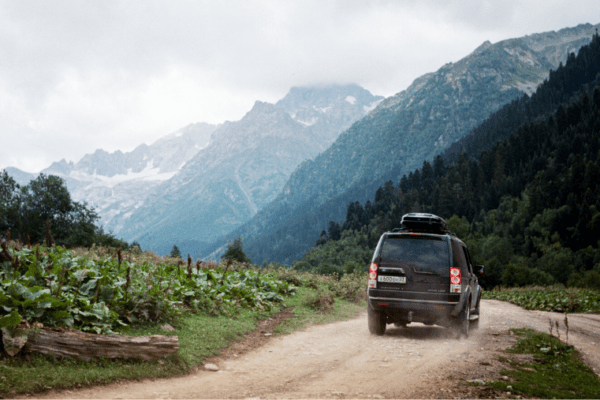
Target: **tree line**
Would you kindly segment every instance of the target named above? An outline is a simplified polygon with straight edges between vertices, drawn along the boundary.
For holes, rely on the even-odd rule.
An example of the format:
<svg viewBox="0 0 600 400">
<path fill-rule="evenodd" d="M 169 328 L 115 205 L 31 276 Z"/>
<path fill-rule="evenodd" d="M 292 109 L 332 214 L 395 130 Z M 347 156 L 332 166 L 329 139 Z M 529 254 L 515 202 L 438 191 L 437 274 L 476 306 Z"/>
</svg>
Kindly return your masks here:
<svg viewBox="0 0 600 400">
<path fill-rule="evenodd" d="M 4 170 L 0 174 L 0 232 L 4 234 L 10 232 L 12 239 L 18 239 L 23 243 L 44 243 L 48 241 L 53 241 L 55 245 L 62 245 L 68 247 L 89 247 L 93 244 L 106 246 L 128 248 L 127 243 L 114 237 L 111 233 L 105 232 L 102 227 L 98 227 L 96 223 L 99 218 L 96 212 L 86 204 L 73 201 L 63 179 L 57 176 L 41 174 L 27 185 L 21 186 Z"/>
</svg>

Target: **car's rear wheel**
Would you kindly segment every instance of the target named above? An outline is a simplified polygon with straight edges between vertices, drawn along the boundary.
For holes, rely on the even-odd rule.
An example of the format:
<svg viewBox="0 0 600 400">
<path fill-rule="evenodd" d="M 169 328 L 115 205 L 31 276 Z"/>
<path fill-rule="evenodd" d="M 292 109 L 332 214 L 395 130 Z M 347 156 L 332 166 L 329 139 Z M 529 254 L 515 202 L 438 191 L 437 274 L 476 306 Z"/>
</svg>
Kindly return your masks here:
<svg viewBox="0 0 600 400">
<path fill-rule="evenodd" d="M 479 322 L 481 317 L 480 310 L 480 298 L 478 298 L 477 304 L 476 308 L 474 312 L 471 316 L 472 319 L 470 325 L 470 330 L 474 330 L 479 328 Z"/>
<path fill-rule="evenodd" d="M 456 318 L 454 325 L 455 330 L 458 338 L 462 336 L 468 339 L 470 320 L 469 322 L 470 314 L 470 303 L 467 303 L 466 307 L 464 308 Z"/>
<path fill-rule="evenodd" d="M 470 303 L 468 303 L 462 313 L 463 314 L 462 318 L 460 322 L 460 334 L 466 338 L 468 338 L 469 334 L 470 320 Z"/>
<path fill-rule="evenodd" d="M 471 321 L 470 324 L 470 329 L 473 330 L 478 329 L 479 327 L 480 316 L 478 315 L 477 314 L 477 318 Z"/>
<path fill-rule="evenodd" d="M 385 315 L 381 311 L 372 309 L 369 305 L 368 308 L 368 325 L 370 333 L 376 335 L 380 336 L 384 334 L 386 329 Z"/>
</svg>

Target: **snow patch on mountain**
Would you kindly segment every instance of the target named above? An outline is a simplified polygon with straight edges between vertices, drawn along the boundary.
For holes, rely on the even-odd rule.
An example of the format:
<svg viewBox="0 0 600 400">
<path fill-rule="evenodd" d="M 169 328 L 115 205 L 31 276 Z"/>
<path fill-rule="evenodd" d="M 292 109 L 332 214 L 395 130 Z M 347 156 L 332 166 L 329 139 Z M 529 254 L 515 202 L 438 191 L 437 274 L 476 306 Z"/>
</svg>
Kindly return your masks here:
<svg viewBox="0 0 600 400">
<path fill-rule="evenodd" d="M 311 126 L 315 124 L 318 120 L 317 118 L 313 118 L 308 121 L 304 121 L 297 119 L 295 120 L 305 126 Z"/>
<path fill-rule="evenodd" d="M 212 134 L 219 126 L 196 122 L 160 138 L 150 145 L 142 144 L 126 154 L 120 151 L 109 153 L 100 149 L 83 157 L 77 164 L 63 160 L 54 163 L 42 172 L 62 177 L 65 181 L 73 199 L 77 201 L 84 201 L 94 207 L 100 218 L 100 224 L 117 233 L 135 209 L 141 207 L 158 185 L 173 178 L 197 153 L 209 145 Z"/>
<path fill-rule="evenodd" d="M 96 174 L 90 175 L 84 172 L 76 171 L 71 171 L 70 177 L 76 179 L 83 181 L 92 181 L 90 185 L 86 186 L 84 190 L 90 189 L 96 187 L 105 187 L 112 188 L 119 184 L 129 181 L 137 180 L 152 181 L 164 181 L 172 178 L 177 172 L 177 170 L 171 172 L 161 173 L 159 167 L 154 167 L 154 160 L 147 161 L 146 168 L 139 172 L 133 172 L 131 167 L 127 169 L 127 174 L 118 174 L 111 177 Z M 182 164 L 179 169 L 184 165 Z"/>
</svg>

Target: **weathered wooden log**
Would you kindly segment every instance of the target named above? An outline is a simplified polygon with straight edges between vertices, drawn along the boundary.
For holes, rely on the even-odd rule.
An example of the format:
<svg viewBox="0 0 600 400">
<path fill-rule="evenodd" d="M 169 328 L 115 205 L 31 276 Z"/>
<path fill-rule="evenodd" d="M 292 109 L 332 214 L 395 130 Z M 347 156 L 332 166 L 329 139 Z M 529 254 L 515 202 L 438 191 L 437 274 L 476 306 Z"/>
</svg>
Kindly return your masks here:
<svg viewBox="0 0 600 400">
<path fill-rule="evenodd" d="M 89 361 L 96 358 L 120 358 L 124 359 L 139 358 L 146 360 L 154 360 L 178 353 L 179 344 L 177 336 L 165 336 L 159 335 L 135 337 L 116 335 L 102 335 L 73 331 L 59 332 L 42 329 L 37 330 L 29 330 L 27 348 L 32 352 Z"/>
</svg>

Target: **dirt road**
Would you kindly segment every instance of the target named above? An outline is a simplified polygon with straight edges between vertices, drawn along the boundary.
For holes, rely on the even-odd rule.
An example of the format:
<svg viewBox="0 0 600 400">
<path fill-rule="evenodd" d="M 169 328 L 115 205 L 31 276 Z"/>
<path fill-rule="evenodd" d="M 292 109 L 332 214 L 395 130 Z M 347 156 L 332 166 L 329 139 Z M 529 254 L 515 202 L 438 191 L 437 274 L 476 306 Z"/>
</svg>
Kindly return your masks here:
<svg viewBox="0 0 600 400">
<path fill-rule="evenodd" d="M 370 336 L 367 329 L 366 312 L 349 321 L 311 327 L 289 335 L 269 339 L 265 345 L 246 354 L 218 361 L 219 372 L 200 370 L 185 377 L 116 384 L 74 391 L 51 392 L 34 395 L 38 398 L 421 398 L 494 397 L 499 394 L 492 389 L 464 385 L 467 381 L 477 379 L 488 380 L 500 378 L 499 371 L 505 366 L 498 359 L 502 351 L 517 340 L 507 329 L 517 327 L 528 327 L 548 333 L 548 318 L 561 321 L 561 337 L 564 339 L 564 314 L 527 311 L 511 304 L 491 300 L 483 301 L 480 328 L 467 339 L 458 340 L 446 329 L 414 324 L 405 329 L 390 326 L 383 337 Z M 600 315 L 569 315 L 569 343 L 575 345 L 583 354 L 584 360 L 600 373 Z M 504 392 L 504 397 L 512 397 Z"/>
</svg>

